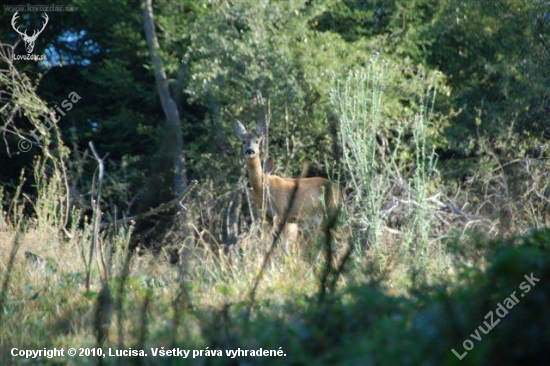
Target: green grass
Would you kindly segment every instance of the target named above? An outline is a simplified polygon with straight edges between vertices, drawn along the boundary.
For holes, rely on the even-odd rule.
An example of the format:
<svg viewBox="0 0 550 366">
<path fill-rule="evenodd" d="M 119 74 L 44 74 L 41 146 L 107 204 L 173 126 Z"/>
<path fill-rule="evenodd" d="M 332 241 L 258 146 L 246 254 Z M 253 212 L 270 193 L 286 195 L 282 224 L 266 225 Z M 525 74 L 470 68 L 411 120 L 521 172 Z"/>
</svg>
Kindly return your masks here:
<svg viewBox="0 0 550 366">
<path fill-rule="evenodd" d="M 135 255 L 130 259 L 127 274 L 123 276 L 124 256 L 113 256 L 111 277 L 103 284 L 96 268 L 93 272 L 91 287 L 86 291 L 84 265 L 76 241 L 61 241 L 54 235 L 44 235 L 30 228 L 22 235 L 11 271 L 4 259 L 1 268 L 3 284 L 9 276 L 2 308 L 2 364 L 24 364 L 24 360 L 10 357 L 11 348 L 27 349 L 96 347 L 122 349 L 178 348 L 189 350 L 235 350 L 282 349 L 287 356 L 266 358 L 240 357 L 240 362 L 284 364 L 293 363 L 338 364 L 416 364 L 424 362 L 436 364 L 458 364 L 458 359 L 450 352 L 452 348 L 463 353 L 462 343 L 483 321 L 485 315 L 518 288 L 524 276 L 532 272 L 540 281 L 509 313 L 494 330 L 477 343 L 465 360 L 469 364 L 500 360 L 508 364 L 535 357 L 547 348 L 550 319 L 546 310 L 550 295 L 550 231 L 537 232 L 523 239 L 478 244 L 483 250 L 488 269 L 465 266 L 454 267 L 454 275 L 439 274 L 440 281 L 428 284 L 412 280 L 408 271 L 380 265 L 374 257 L 354 258 L 334 289 L 320 301 L 318 295 L 322 263 L 305 260 L 302 254 L 277 253 L 263 274 L 254 302 L 249 302 L 251 286 L 259 272 L 265 249 L 257 239 L 246 238 L 240 256 L 228 257 L 200 249 L 186 262 L 176 266 L 150 254 Z M 0 251 L 10 253 L 16 236 L 11 230 L 0 239 Z M 226 364 L 229 357 L 210 358 L 202 356 L 188 363 Z M 149 358 L 142 360 L 145 364 L 178 363 L 180 358 Z M 106 364 L 132 364 L 137 360 L 130 358 L 108 357 L 103 360 Z M 77 364 L 95 364 L 94 357 L 72 358 Z M 39 361 L 62 363 L 70 362 L 70 357 Z M 535 342 L 523 343 L 522 336 Z"/>
</svg>

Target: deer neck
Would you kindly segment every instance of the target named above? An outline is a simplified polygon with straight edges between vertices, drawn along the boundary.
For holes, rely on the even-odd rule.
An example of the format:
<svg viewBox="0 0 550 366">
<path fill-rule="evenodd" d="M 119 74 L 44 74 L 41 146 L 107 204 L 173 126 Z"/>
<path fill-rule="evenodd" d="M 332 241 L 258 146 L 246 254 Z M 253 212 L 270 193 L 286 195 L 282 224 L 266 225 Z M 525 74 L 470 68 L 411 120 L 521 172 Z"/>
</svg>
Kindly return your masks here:
<svg viewBox="0 0 550 366">
<path fill-rule="evenodd" d="M 253 159 L 247 159 L 247 166 L 249 174 L 249 179 L 254 193 L 258 198 L 261 197 L 262 190 L 262 186 L 264 175 L 260 160 L 258 153 Z"/>
</svg>

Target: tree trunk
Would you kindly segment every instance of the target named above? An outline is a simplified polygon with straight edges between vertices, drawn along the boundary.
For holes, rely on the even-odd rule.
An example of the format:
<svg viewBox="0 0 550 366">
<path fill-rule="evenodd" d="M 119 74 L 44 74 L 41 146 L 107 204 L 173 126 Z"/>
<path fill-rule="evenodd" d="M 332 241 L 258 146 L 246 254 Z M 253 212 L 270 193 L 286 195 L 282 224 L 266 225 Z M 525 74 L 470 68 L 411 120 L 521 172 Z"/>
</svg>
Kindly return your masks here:
<svg viewBox="0 0 550 366">
<path fill-rule="evenodd" d="M 171 94 L 163 62 L 160 56 L 160 48 L 155 29 L 152 0 L 142 0 L 144 26 L 146 39 L 153 66 L 153 70 L 158 94 L 166 119 L 162 126 L 162 136 L 157 153 L 153 158 L 147 180 L 136 201 L 136 213 L 144 212 L 163 203 L 182 196 L 187 188 L 186 165 L 180 115 L 175 98 Z M 181 205 L 176 205 L 176 211 L 160 213 L 153 219 L 145 219 L 137 221 L 133 234 L 135 242 L 157 251 L 163 246 L 180 245 L 193 235 L 189 225 L 190 213 Z M 169 254 L 177 261 L 177 250 Z M 171 193 L 167 188 L 171 185 Z"/>
<path fill-rule="evenodd" d="M 159 55 L 160 46 L 156 35 L 153 14 L 152 0 L 142 0 L 145 34 L 153 66 L 154 75 L 160 100 L 166 119 L 164 126 L 164 139 L 163 143 L 165 148 L 161 148 L 160 150 L 170 154 L 172 159 L 173 171 L 173 192 L 176 197 L 180 196 L 187 189 L 186 164 L 183 149 L 183 139 L 182 137 L 180 115 L 176 104 L 170 93 L 166 74 L 162 60 Z"/>
</svg>

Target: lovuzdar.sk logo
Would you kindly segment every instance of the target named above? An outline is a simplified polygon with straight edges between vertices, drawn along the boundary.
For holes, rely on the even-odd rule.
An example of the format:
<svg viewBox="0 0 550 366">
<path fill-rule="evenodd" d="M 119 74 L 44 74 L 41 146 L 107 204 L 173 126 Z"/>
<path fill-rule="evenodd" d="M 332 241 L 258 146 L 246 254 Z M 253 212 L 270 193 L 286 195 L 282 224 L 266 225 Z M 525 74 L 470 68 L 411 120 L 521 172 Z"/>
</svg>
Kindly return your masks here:
<svg viewBox="0 0 550 366">
<path fill-rule="evenodd" d="M 24 42 L 27 55 L 18 55 L 14 54 L 14 60 L 24 60 L 45 61 L 45 55 L 34 55 L 32 54 L 36 41 L 38 37 L 42 32 L 45 28 L 48 23 L 49 17 L 45 12 L 43 15 L 44 20 L 42 24 L 42 28 L 39 30 L 34 28 L 32 35 L 28 36 L 26 28 L 23 33 L 19 29 L 20 26 L 17 26 L 16 23 L 18 16 L 18 11 L 16 11 L 12 17 L 11 24 L 13 28 L 21 37 Z"/>
</svg>

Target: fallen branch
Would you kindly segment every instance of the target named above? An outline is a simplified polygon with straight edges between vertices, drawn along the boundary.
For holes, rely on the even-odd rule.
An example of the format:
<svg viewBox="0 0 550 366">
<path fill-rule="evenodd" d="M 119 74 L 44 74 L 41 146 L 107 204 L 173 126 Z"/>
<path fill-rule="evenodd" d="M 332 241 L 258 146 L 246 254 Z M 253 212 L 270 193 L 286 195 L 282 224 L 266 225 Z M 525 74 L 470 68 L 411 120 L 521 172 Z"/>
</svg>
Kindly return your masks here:
<svg viewBox="0 0 550 366">
<path fill-rule="evenodd" d="M 189 195 L 196 186 L 198 182 L 194 179 L 184 192 L 181 197 L 178 197 L 170 201 L 163 203 L 157 207 L 150 210 L 144 213 L 132 216 L 126 217 L 122 219 L 111 222 L 105 222 L 101 223 L 99 227 L 103 229 L 111 225 L 117 225 L 134 221 L 142 219 L 159 213 L 165 211 L 169 209 L 174 205 L 178 204 L 183 206 L 183 202 Z"/>
</svg>

